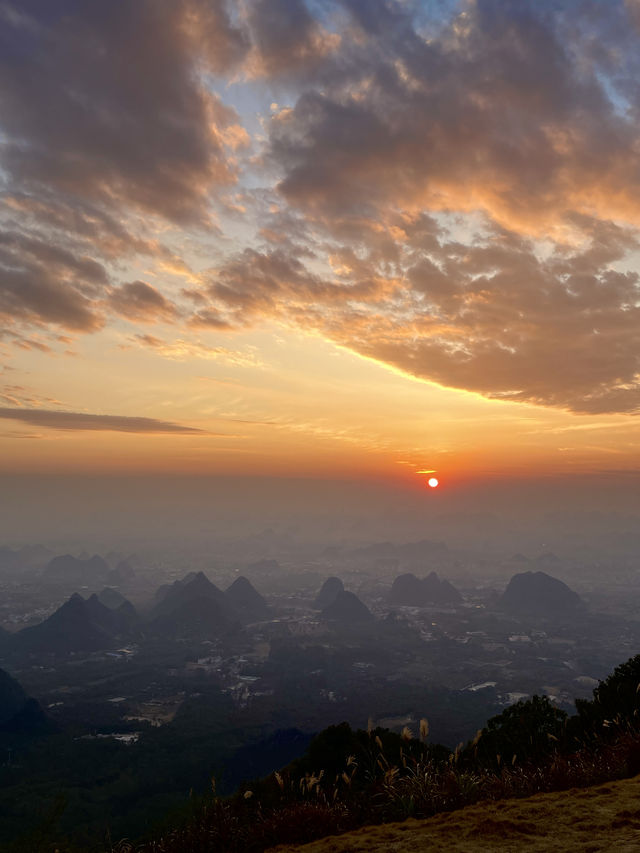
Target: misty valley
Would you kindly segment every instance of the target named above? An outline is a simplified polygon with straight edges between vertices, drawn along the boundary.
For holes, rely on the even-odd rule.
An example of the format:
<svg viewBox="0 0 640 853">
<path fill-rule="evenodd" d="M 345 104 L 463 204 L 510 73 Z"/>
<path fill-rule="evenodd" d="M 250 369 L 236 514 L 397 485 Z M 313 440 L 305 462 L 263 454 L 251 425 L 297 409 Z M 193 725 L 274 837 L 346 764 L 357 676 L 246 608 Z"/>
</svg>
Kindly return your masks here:
<svg viewBox="0 0 640 853">
<path fill-rule="evenodd" d="M 634 586 L 630 560 L 622 557 L 607 567 L 595 559 L 591 565 L 552 553 L 498 555 L 428 540 L 405 543 L 303 546 L 272 538 L 220 545 L 218 558 L 197 553 L 161 559 L 141 553 L 60 554 L 40 545 L 0 549 L 0 815 L 0 850 L 37 850 L 65 838 L 70 849 L 103 851 L 121 838 L 145 838 L 185 813 L 194 797 L 214 788 L 219 796 L 231 795 L 242 783 L 269 775 L 303 755 L 320 731 L 345 722 L 355 728 L 417 733 L 426 719 L 429 742 L 453 749 L 470 741 L 489 719 L 520 701 L 546 695 L 558 712 L 574 712 L 574 700 L 588 700 L 601 681 L 640 648 L 639 589 Z"/>
</svg>

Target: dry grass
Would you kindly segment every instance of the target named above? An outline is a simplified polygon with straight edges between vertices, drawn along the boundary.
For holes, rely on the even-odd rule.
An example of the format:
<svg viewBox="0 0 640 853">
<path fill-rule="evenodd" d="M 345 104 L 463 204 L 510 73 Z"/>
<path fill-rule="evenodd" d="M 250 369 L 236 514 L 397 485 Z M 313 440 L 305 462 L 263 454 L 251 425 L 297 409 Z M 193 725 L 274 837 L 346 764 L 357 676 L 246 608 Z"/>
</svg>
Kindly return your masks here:
<svg viewBox="0 0 640 853">
<path fill-rule="evenodd" d="M 597 853 L 614 850 L 618 853 L 637 853 L 640 849 L 640 776 L 631 779 L 556 793 L 538 794 L 530 798 L 481 803 L 453 812 L 443 814 L 421 821 L 410 819 L 404 822 L 363 828 L 337 837 L 330 837 L 304 845 L 286 846 L 281 845 L 271 849 L 272 853 L 389 853 L 499 853 L 563 853 L 570 851 L 582 853 Z"/>
</svg>

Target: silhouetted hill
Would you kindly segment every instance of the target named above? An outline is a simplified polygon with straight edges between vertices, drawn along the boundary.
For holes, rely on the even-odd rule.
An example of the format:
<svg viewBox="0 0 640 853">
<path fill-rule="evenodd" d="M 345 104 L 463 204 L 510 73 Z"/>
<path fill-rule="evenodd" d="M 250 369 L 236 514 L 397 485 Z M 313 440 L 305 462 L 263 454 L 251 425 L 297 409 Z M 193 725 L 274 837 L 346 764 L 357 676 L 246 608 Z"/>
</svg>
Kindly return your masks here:
<svg viewBox="0 0 640 853">
<path fill-rule="evenodd" d="M 106 584 L 112 586 L 118 586 L 123 585 L 130 581 L 135 576 L 135 572 L 133 568 L 127 560 L 122 560 L 117 565 L 117 566 L 109 571 L 105 579 Z"/>
<path fill-rule="evenodd" d="M 343 590 L 335 597 L 333 602 L 322 610 L 321 617 L 324 621 L 331 621 L 346 624 L 359 623 L 372 621 L 374 617 L 366 606 L 354 593 Z"/>
<path fill-rule="evenodd" d="M 128 600 L 118 590 L 107 586 L 100 591 L 97 595 L 98 598 L 105 606 L 113 609 L 118 607 Z"/>
<path fill-rule="evenodd" d="M 553 552 L 548 551 L 541 554 L 536 558 L 536 562 L 540 564 L 548 564 L 552 563 L 556 564 L 560 562 L 560 558 Z"/>
<path fill-rule="evenodd" d="M 152 612 L 150 620 L 150 628 L 170 636 L 183 635 L 203 637 L 216 636 L 227 632 L 239 623 L 239 616 L 228 597 L 201 572 L 176 582 L 168 588 Z"/>
<path fill-rule="evenodd" d="M 421 606 L 424 602 L 424 593 L 422 583 L 413 573 L 405 573 L 395 578 L 388 596 L 388 602 L 392 604 L 412 606 Z"/>
<path fill-rule="evenodd" d="M 545 616 L 575 612 L 582 604 L 580 597 L 563 582 L 541 571 L 533 572 L 530 571 L 513 575 L 505 591 L 499 600 L 500 607 L 515 614 L 525 614 Z"/>
<path fill-rule="evenodd" d="M 110 632 L 96 620 L 96 614 L 103 614 L 95 604 L 90 605 L 76 592 L 63 605 L 44 621 L 36 625 L 23 629 L 12 636 L 10 642 L 12 649 L 21 652 L 56 653 L 67 653 L 73 651 L 94 651 L 114 646 L 114 638 Z M 110 612 L 96 599 L 97 605 L 105 611 Z"/>
<path fill-rule="evenodd" d="M 594 690 L 594 702 L 581 701 L 577 715 L 570 718 L 547 698 L 538 696 L 514 704 L 489 721 L 464 748 L 451 749 L 428 742 L 428 720 L 421 720 L 419 739 L 406 726 L 400 735 L 382 727 L 353 731 L 347 722 L 327 727 L 311 740 L 304 754 L 268 777 L 243 781 L 234 797 L 205 801 L 192 817 L 159 838 L 135 847 L 141 853 L 185 853 L 192 850 L 316 851 L 320 853 L 412 851 L 494 851 L 503 853 L 581 850 L 605 853 L 613 849 L 635 851 L 638 847 L 640 776 L 627 782 L 613 781 L 635 774 L 640 766 L 640 730 L 638 726 L 640 654 L 621 665 Z M 128 842 L 121 843 L 112 853 L 128 853 Z M 529 810 L 524 798 L 533 794 Z M 503 755 L 512 755 L 510 762 L 501 761 Z"/>
<path fill-rule="evenodd" d="M 254 587 L 246 577 L 240 576 L 225 590 L 225 595 L 235 609 L 242 617 L 253 620 L 258 620 L 267 618 L 269 614 L 269 608 L 264 598 Z"/>
<path fill-rule="evenodd" d="M 462 597 L 458 590 L 446 579 L 440 579 L 435 572 L 431 572 L 427 577 L 423 579 L 423 587 L 426 593 L 428 600 L 434 603 L 440 603 L 444 604 L 451 603 L 461 603 Z"/>
<path fill-rule="evenodd" d="M 51 557 L 51 552 L 42 545 L 29 545 L 15 550 L 7 547 L 0 547 L 0 570 L 7 573 L 20 573 L 26 570 L 41 569 Z"/>
<path fill-rule="evenodd" d="M 510 562 L 523 563 L 528 563 L 531 561 L 527 557 L 520 552 L 516 552 L 518 553 L 513 554 L 511 558 L 510 557 Z"/>
<path fill-rule="evenodd" d="M 175 610 L 180 605 L 200 597 L 217 601 L 223 606 L 229 603 L 223 592 L 209 580 L 203 572 L 191 572 L 183 578 L 164 588 L 161 587 L 157 594 L 161 599 L 154 609 L 154 615 L 158 615 Z M 162 596 L 158 595 L 162 589 Z"/>
<path fill-rule="evenodd" d="M 446 580 L 440 580 L 435 572 L 431 572 L 426 578 L 420 579 L 411 573 L 406 573 L 397 577 L 394 581 L 388 596 L 389 603 L 398 605 L 419 607 L 431 604 L 454 604 L 462 601 L 462 597 L 456 588 Z"/>
<path fill-rule="evenodd" d="M 107 562 L 110 568 L 115 568 L 116 565 L 123 559 L 121 553 L 113 550 L 104 555 L 105 562 Z"/>
<path fill-rule="evenodd" d="M 94 555 L 85 559 L 72 556 L 67 554 L 55 557 L 49 561 L 44 570 L 42 578 L 46 581 L 72 584 L 77 585 L 90 584 L 98 582 L 104 582 L 109 573 L 109 567 L 106 561 L 98 555 Z"/>
<path fill-rule="evenodd" d="M 5 671 L 0 669 L 0 732 L 7 733 L 33 733 L 46 730 L 50 727 L 45 714 L 37 701 L 28 696 L 18 681 L 11 676 Z"/>
<path fill-rule="evenodd" d="M 86 609 L 94 623 L 115 637 L 121 637 L 125 638 L 135 630 L 140 621 L 137 613 L 132 604 L 125 599 L 121 604 L 114 608 L 107 607 L 95 593 L 85 603 Z"/>
<path fill-rule="evenodd" d="M 4 670 L 0 669 L 0 724 L 4 724 L 14 716 L 23 706 L 27 699 L 27 695 L 18 681 L 11 676 Z"/>
<path fill-rule="evenodd" d="M 21 709 L 10 719 L 0 725 L 0 732 L 6 735 L 36 735 L 53 732 L 57 727 L 46 715 L 38 701 L 32 697 L 28 697 Z"/>
<path fill-rule="evenodd" d="M 153 619 L 150 624 L 151 629 L 165 636 L 179 637 L 184 636 L 202 638 L 217 637 L 226 633 L 239 623 L 238 619 L 233 619 L 222 605 L 213 599 L 196 597 L 191 600 L 181 602 L 171 611 L 162 613 Z"/>
<path fill-rule="evenodd" d="M 120 573 L 123 577 L 128 578 L 134 578 L 136 573 L 134 568 L 130 559 L 121 560 L 116 566 L 115 570 Z"/>
<path fill-rule="evenodd" d="M 6 547 L 0 547 L 0 569 L 8 573 L 16 571 L 21 568 L 21 562 L 18 552 Z"/>
<path fill-rule="evenodd" d="M 197 572 L 191 571 L 182 578 L 172 583 L 166 583 L 157 588 L 154 597 L 157 603 L 162 602 L 170 592 L 174 593 L 179 587 L 184 587 L 197 577 Z"/>
<path fill-rule="evenodd" d="M 332 576 L 326 580 L 315 598 L 313 606 L 316 609 L 322 610 L 334 602 L 338 595 L 345 589 L 342 581 L 339 577 Z"/>
</svg>

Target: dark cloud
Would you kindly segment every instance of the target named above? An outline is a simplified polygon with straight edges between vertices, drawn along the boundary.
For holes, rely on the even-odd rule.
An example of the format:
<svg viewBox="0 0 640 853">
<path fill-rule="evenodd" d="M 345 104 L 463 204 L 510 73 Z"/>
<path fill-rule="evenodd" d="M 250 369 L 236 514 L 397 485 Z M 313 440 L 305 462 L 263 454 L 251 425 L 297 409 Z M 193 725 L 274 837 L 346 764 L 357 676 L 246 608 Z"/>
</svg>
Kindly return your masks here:
<svg viewBox="0 0 640 853">
<path fill-rule="evenodd" d="M 380 281 L 373 279 L 351 280 L 342 282 L 311 272 L 296 253 L 279 248 L 266 251 L 249 249 L 229 259 L 217 272 L 202 293 L 211 303 L 199 309 L 190 319 L 191 325 L 236 328 L 253 324 L 264 318 L 279 315 L 302 320 L 314 308 L 321 312 L 323 305 L 329 313 L 335 304 L 360 299 L 374 298 L 380 287 Z"/>
<path fill-rule="evenodd" d="M 12 230 L 20 230 L 33 235 L 35 239 L 46 240 L 56 246 L 72 246 L 74 250 L 93 255 L 107 261 L 116 260 L 124 256 L 136 254 L 169 258 L 171 253 L 159 242 L 146 236 L 145 222 L 141 218 L 132 216 L 125 210 L 108 211 L 105 206 L 60 193 L 43 192 L 38 195 L 32 195 L 21 192 L 15 192 L 4 195 L 4 220 Z"/>
<path fill-rule="evenodd" d="M 108 301 L 112 309 L 124 317 L 133 321 L 145 322 L 172 321 L 176 319 L 177 313 L 175 305 L 167 299 L 156 289 L 143 281 L 133 281 L 113 289 L 109 295 Z"/>
<path fill-rule="evenodd" d="M 235 181 L 234 169 L 228 160 L 216 128 L 235 122 L 235 114 L 200 82 L 198 70 L 226 71 L 244 52 L 242 35 L 232 25 L 222 2 L 149 0 L 117 4 L 103 0 L 86 4 L 69 0 L 53 3 L 42 0 L 3 3 L 0 42 L 0 120 L 3 132 L 2 161 L 14 184 L 33 191 L 52 189 L 103 202 L 129 204 L 180 221 L 206 218 L 206 207 L 211 188 Z"/>
<path fill-rule="evenodd" d="M 120 432 L 143 433 L 202 434 L 202 430 L 151 418 L 107 415 L 101 415 L 53 410 L 13 408 L 0 408 L 0 418 L 12 420 L 17 420 L 30 425 L 65 431 L 113 431 Z"/>
<path fill-rule="evenodd" d="M 253 50 L 248 62 L 248 72 L 254 75 L 272 78 L 302 74 L 309 75 L 338 48 L 340 37 L 329 32 L 311 12 L 303 0 L 253 0 L 248 7 L 248 22 L 252 38 Z"/>
<path fill-rule="evenodd" d="M 435 39 L 426 40 L 413 28 L 410 5 L 347 3 L 364 35 L 345 44 L 334 80 L 325 76 L 322 87 L 307 87 L 292 108 L 275 115 L 271 126 L 270 157 L 282 170 L 281 192 L 287 200 L 314 215 L 334 216 L 336 212 L 378 211 L 391 205 L 411 209 L 483 210 L 509 227 L 521 227 L 537 233 L 562 219 L 567 210 L 640 217 L 639 190 L 640 159 L 635 142 L 635 122 L 624 117 L 603 86 L 592 58 L 580 62 L 562 16 L 544 3 L 477 1 Z"/>
<path fill-rule="evenodd" d="M 150 256 L 171 269 L 180 269 L 181 260 L 147 226 L 143 216 L 150 214 L 182 224 L 195 223 L 215 229 L 210 217 L 212 195 L 237 180 L 233 150 L 244 141 L 236 113 L 213 92 L 209 75 L 224 73 L 237 66 L 248 49 L 246 37 L 231 20 L 224 0 L 142 0 L 133 4 L 98 1 L 89 5 L 70 0 L 50 4 L 44 0 L 7 1 L 0 4 L 0 159 L 5 192 L 0 217 L 5 232 L 0 238 L 0 314 L 5 326 L 20 334 L 23 327 L 53 324 L 73 331 L 92 332 L 104 326 L 104 303 L 136 320 L 173 319 L 176 309 L 157 292 L 138 282 L 112 287 L 123 257 Z"/>
<path fill-rule="evenodd" d="M 20 319 L 29 323 L 54 324 L 73 331 L 95 331 L 103 325 L 103 317 L 97 303 L 107 282 L 107 276 L 103 267 L 91 258 L 77 256 L 65 249 L 17 232 L 0 232 L 0 314 L 9 325 Z"/>
</svg>

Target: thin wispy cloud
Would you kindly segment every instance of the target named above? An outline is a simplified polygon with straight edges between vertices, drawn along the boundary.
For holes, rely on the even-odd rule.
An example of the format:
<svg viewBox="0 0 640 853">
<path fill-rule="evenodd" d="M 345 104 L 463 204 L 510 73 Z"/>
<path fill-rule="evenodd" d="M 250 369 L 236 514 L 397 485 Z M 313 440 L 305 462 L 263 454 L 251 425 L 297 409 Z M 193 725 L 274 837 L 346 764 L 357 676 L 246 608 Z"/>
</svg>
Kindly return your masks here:
<svg viewBox="0 0 640 853">
<path fill-rule="evenodd" d="M 185 434 L 207 434 L 203 430 L 153 418 L 129 416 L 91 414 L 56 410 L 11 408 L 0 408 L 0 418 L 55 430 L 72 431 L 104 431 L 153 434 L 158 433 Z"/>
</svg>

